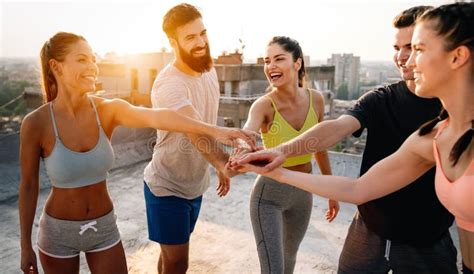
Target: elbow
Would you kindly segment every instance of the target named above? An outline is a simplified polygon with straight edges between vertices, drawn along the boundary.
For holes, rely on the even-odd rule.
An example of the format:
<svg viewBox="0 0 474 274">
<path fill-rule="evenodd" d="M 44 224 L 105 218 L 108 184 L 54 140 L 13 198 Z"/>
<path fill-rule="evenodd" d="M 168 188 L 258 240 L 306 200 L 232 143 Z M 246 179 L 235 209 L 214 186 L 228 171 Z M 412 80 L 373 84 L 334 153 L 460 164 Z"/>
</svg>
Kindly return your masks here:
<svg viewBox="0 0 474 274">
<path fill-rule="evenodd" d="M 362 199 L 358 198 L 354 200 L 353 203 L 354 204 L 357 206 L 359 206 L 365 203 L 366 202 Z"/>
<path fill-rule="evenodd" d="M 371 200 L 368 194 L 368 193 L 361 191 L 356 188 L 353 194 L 354 194 L 353 197 L 354 198 L 353 203 L 358 206 L 366 203 Z M 357 186 L 357 182 L 356 184 L 355 188 Z"/>
</svg>

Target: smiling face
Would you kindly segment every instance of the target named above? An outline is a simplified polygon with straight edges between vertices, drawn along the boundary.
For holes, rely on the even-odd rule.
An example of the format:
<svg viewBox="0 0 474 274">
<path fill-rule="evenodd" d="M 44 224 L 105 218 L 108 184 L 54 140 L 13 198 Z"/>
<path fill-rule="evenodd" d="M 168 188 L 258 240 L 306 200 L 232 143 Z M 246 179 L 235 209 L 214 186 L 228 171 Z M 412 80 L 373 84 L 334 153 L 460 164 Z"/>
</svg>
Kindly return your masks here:
<svg viewBox="0 0 474 274">
<path fill-rule="evenodd" d="M 395 51 L 393 58 L 395 64 L 399 71 L 401 76 L 404 81 L 408 81 L 413 80 L 413 69 L 406 67 L 406 63 L 411 53 L 411 42 L 414 29 L 414 26 L 409 26 L 411 27 L 397 28 L 395 29 L 394 42 L 393 47 Z"/>
<path fill-rule="evenodd" d="M 179 58 L 194 71 L 202 73 L 203 72 L 209 71 L 212 66 L 212 59 L 210 55 L 209 40 L 208 42 L 207 32 L 201 18 L 198 18 L 191 22 L 177 28 L 175 38 L 171 38 L 171 43 L 174 48 L 178 58 Z"/>
<path fill-rule="evenodd" d="M 95 91 L 95 84 L 98 73 L 98 69 L 95 56 L 91 48 L 87 42 L 81 40 L 70 45 L 68 49 L 69 50 L 63 61 L 59 62 L 55 60 L 50 60 L 56 78 L 58 82 L 71 89 L 81 93 L 85 93 Z"/>
<path fill-rule="evenodd" d="M 439 97 L 438 90 L 447 90 L 443 87 L 450 84 L 452 72 L 450 68 L 450 52 L 446 51 L 445 48 L 444 39 L 436 34 L 434 30 L 428 26 L 429 22 L 424 22 L 416 25 L 413 36 L 412 45 L 413 51 L 407 63 L 408 67 L 413 69 L 414 75 L 414 81 L 416 85 L 415 91 L 418 96 L 427 97 Z"/>
<path fill-rule="evenodd" d="M 293 60 L 292 54 L 284 50 L 278 43 L 273 43 L 268 46 L 266 50 L 266 54 L 264 58 L 265 63 L 264 70 L 266 76 L 271 85 L 277 88 L 288 85 L 298 85 L 298 71 L 301 67 L 301 59 Z"/>
</svg>

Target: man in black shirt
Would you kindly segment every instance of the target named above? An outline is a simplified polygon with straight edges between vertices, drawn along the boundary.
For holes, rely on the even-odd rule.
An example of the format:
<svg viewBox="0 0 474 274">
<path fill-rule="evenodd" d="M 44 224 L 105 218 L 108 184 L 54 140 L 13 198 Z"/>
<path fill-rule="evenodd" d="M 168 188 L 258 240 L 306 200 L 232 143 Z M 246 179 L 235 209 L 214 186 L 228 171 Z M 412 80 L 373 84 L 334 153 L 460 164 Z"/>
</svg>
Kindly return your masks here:
<svg viewBox="0 0 474 274">
<path fill-rule="evenodd" d="M 457 273 L 456 262 L 456 251 L 448 230 L 453 222 L 453 216 L 441 205 L 436 196 L 434 188 L 434 168 L 409 185 L 394 193 L 359 206 L 358 211 L 351 225 L 340 257 L 338 273 L 386 273 L 391 269 L 396 273 Z M 416 18 L 430 7 L 418 6 L 404 11 L 392 21 L 396 31 L 394 47 L 394 61 L 401 74 L 403 81 L 370 91 L 361 97 L 353 108 L 337 119 L 322 122 L 293 140 L 270 150 L 259 151 L 246 158 L 245 162 L 256 160 L 270 160 L 269 168 L 279 167 L 287 157 L 299 155 L 326 149 L 334 145 L 350 134 L 358 138 L 364 129 L 368 130 L 366 146 L 363 156 L 360 174 L 364 174 L 372 165 L 395 152 L 410 134 L 417 130 L 421 125 L 439 115 L 442 106 L 437 99 L 426 99 L 418 97 L 414 94 L 415 87 L 413 75 L 413 71 L 405 66 L 411 52 L 411 40 Z M 381 177 L 379 183 L 384 183 Z"/>
</svg>

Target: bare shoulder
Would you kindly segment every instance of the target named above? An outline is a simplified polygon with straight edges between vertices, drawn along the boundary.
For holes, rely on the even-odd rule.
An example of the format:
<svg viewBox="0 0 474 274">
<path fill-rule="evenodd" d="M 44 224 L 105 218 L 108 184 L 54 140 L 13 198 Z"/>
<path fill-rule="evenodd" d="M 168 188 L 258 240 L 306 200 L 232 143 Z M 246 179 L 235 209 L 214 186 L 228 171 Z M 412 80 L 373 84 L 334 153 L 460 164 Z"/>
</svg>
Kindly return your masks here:
<svg viewBox="0 0 474 274">
<path fill-rule="evenodd" d="M 99 117 L 101 121 L 101 124 L 105 131 L 110 137 L 112 133 L 116 126 L 120 125 L 122 119 L 128 115 L 131 108 L 131 104 L 126 101 L 122 99 L 116 98 L 112 99 L 108 99 L 95 96 L 90 96 L 94 101 Z"/>
<path fill-rule="evenodd" d="M 252 112 L 256 112 L 264 114 L 267 114 L 272 111 L 272 104 L 270 98 L 267 97 L 269 96 L 263 96 L 259 98 L 251 105 Z"/>
<path fill-rule="evenodd" d="M 26 115 L 22 121 L 21 126 L 20 132 L 21 136 L 30 140 L 33 138 L 40 138 L 45 130 L 50 129 L 51 126 L 44 126 L 47 125 L 51 125 L 51 114 L 49 104 L 43 104 L 43 105 Z"/>
<path fill-rule="evenodd" d="M 108 112 L 112 111 L 113 112 L 117 110 L 118 109 L 128 106 L 129 104 L 128 102 L 122 99 L 118 98 L 108 99 L 96 96 L 90 96 L 93 100 L 96 107 L 101 113 L 104 112 Z"/>
<path fill-rule="evenodd" d="M 316 105 L 324 105 L 324 97 L 323 92 L 322 92 L 318 90 L 312 89 L 307 89 L 311 92 L 312 96 L 313 104 Z"/>
<path fill-rule="evenodd" d="M 115 100 L 116 99 L 108 99 L 104 98 L 94 95 L 89 95 L 89 99 L 90 98 L 93 100 L 96 107 L 101 107 L 108 104 L 109 103 Z"/>
<path fill-rule="evenodd" d="M 26 115 L 22 121 L 22 125 L 24 125 L 30 127 L 39 127 L 44 126 L 44 124 L 42 125 L 46 120 L 50 120 L 51 118 L 51 114 L 49 104 L 43 104 L 38 108 L 31 112 Z"/>
<path fill-rule="evenodd" d="M 405 142 L 403 146 L 411 152 L 419 156 L 425 160 L 431 162 L 435 162 L 433 151 L 433 141 L 436 134 L 436 128 L 429 133 L 425 135 L 421 136 L 419 134 L 419 130 L 418 130 L 411 134 Z"/>
</svg>

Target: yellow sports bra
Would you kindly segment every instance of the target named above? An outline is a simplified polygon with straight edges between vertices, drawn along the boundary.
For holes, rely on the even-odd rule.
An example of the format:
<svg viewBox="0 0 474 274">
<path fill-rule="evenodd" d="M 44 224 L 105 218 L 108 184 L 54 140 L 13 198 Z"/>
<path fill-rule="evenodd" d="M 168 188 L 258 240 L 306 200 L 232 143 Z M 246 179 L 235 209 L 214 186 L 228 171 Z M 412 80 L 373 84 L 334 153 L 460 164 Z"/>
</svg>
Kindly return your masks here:
<svg viewBox="0 0 474 274">
<path fill-rule="evenodd" d="M 301 129 L 297 130 L 288 123 L 278 111 L 276 105 L 271 97 L 267 96 L 270 100 L 275 111 L 272 123 L 267 133 L 262 133 L 262 138 L 263 144 L 266 149 L 275 147 L 280 144 L 288 141 L 298 136 L 303 133 L 310 128 L 318 123 L 318 118 L 316 113 L 314 110 L 312 102 L 312 93 L 308 88 L 310 103 L 306 118 L 304 123 Z M 289 167 L 307 163 L 311 161 L 311 154 L 307 154 L 305 155 L 297 156 L 288 158 L 283 165 L 283 167 Z"/>
</svg>

